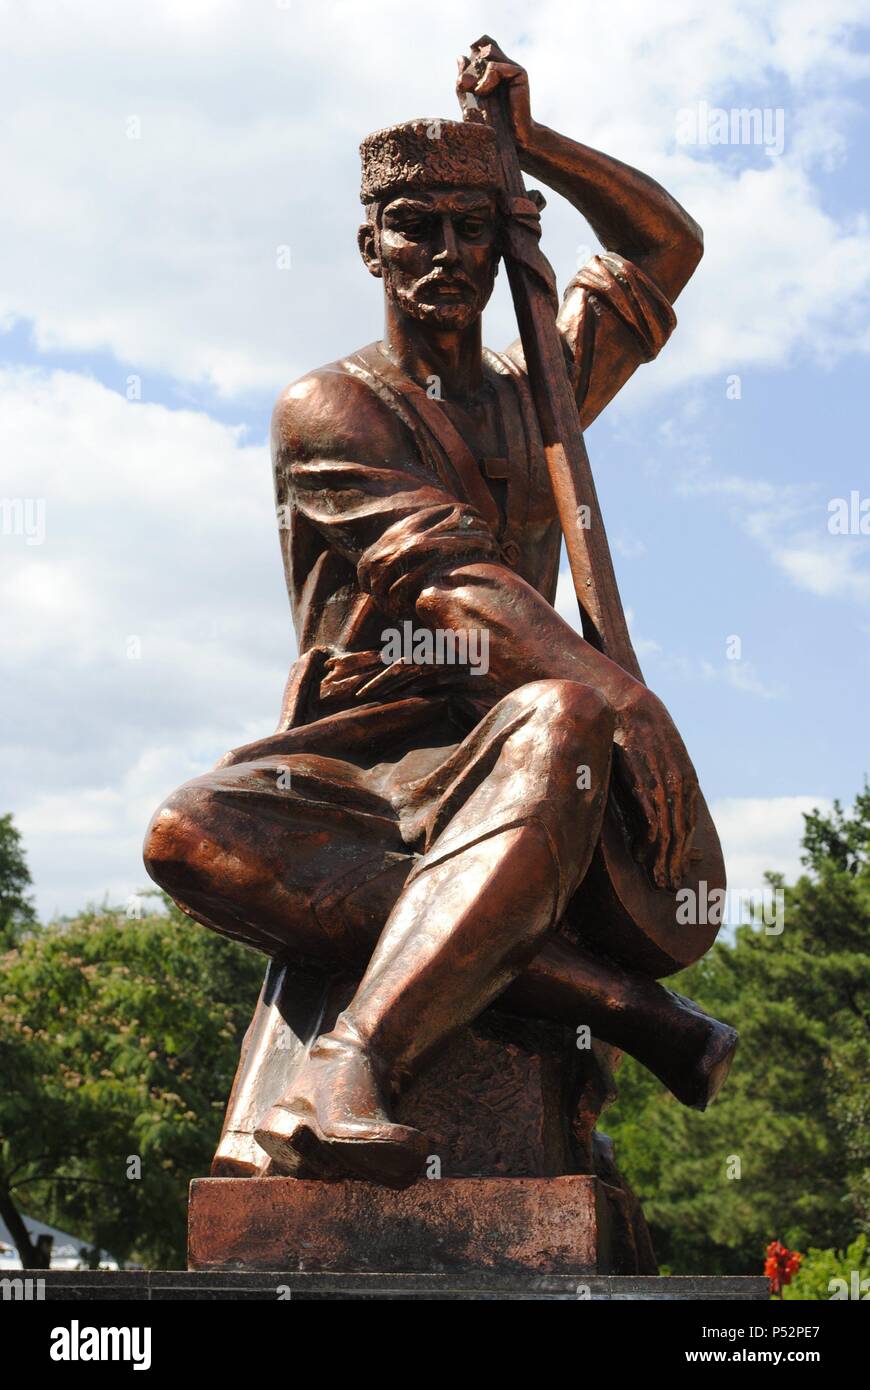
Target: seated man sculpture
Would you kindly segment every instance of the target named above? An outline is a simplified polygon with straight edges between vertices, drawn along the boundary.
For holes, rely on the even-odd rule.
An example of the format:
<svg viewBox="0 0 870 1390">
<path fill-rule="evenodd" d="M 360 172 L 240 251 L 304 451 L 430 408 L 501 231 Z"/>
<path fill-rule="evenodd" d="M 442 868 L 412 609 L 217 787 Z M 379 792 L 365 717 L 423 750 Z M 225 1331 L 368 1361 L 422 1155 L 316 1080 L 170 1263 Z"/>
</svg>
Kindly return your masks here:
<svg viewBox="0 0 870 1390">
<path fill-rule="evenodd" d="M 495 1002 L 514 1013 L 580 1025 L 647 1064 L 686 1105 L 706 1106 L 728 1071 L 737 1034 L 657 982 L 655 964 L 635 967 L 608 938 L 587 881 L 611 796 L 619 797 L 650 887 L 672 900 L 690 869 L 698 800 L 697 774 L 664 704 L 640 681 L 577 632 L 554 611 L 562 535 L 520 343 L 498 354 L 482 347 L 481 318 L 499 267 L 507 222 L 496 138 L 482 122 L 416 120 L 371 134 L 363 143 L 360 250 L 366 269 L 384 285 L 384 338 L 304 377 L 283 391 L 273 413 L 272 448 L 284 566 L 299 645 L 276 734 L 241 748 L 170 796 L 153 817 L 144 850 L 148 872 L 194 920 L 281 960 L 350 966 L 362 978 L 331 1030 L 316 1038 L 290 1088 L 261 1118 L 256 1137 L 279 1171 L 355 1177 L 401 1186 L 422 1172 L 426 1136 L 392 1118 L 395 1095 L 438 1048 Z M 595 419 L 640 363 L 654 358 L 676 325 L 672 305 L 702 257 L 702 233 L 690 216 L 649 177 L 537 123 L 531 116 L 527 75 L 490 42 L 481 79 L 461 60 L 460 91 L 504 91 L 522 167 L 573 203 L 606 248 L 569 280 L 557 319 L 582 426 Z M 595 946 L 583 941 L 594 916 Z"/>
</svg>

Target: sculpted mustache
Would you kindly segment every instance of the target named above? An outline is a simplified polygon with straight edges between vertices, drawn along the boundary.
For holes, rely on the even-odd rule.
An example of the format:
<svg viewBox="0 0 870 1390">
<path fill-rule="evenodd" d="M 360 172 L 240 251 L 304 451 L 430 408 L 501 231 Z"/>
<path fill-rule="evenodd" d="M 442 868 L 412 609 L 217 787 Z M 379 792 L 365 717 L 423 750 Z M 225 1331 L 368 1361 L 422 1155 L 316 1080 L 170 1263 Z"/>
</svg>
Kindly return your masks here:
<svg viewBox="0 0 870 1390">
<path fill-rule="evenodd" d="M 475 285 L 463 274 L 448 274 L 442 271 L 437 270 L 430 273 L 415 283 L 415 290 L 420 290 L 432 284 L 447 283 L 473 290 Z"/>
</svg>

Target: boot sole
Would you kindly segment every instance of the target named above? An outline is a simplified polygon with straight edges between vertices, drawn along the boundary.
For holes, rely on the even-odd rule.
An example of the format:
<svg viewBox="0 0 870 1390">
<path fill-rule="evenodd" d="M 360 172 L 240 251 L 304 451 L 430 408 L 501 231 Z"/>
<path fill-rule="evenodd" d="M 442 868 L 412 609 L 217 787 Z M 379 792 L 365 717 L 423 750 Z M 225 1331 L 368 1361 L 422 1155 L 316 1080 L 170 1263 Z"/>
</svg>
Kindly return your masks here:
<svg viewBox="0 0 870 1390">
<path fill-rule="evenodd" d="M 353 1138 L 329 1135 L 323 1132 L 312 1114 L 294 1112 L 276 1105 L 267 1114 L 254 1136 L 256 1141 L 286 1174 L 295 1176 L 303 1165 L 322 1178 L 335 1180 L 350 1177 L 398 1188 L 407 1187 L 419 1177 L 426 1159 L 426 1140 L 417 1130 L 394 1125 L 395 1138 Z"/>
</svg>

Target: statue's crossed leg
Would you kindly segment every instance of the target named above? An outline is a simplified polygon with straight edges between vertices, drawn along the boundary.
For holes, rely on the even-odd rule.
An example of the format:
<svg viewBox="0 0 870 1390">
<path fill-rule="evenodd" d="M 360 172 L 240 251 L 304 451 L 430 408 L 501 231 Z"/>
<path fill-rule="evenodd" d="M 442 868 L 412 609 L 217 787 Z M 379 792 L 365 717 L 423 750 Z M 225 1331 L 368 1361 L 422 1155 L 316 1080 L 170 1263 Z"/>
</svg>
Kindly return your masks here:
<svg viewBox="0 0 870 1390">
<path fill-rule="evenodd" d="M 305 753 L 229 766 L 185 785 L 154 817 L 145 850 L 149 872 L 197 920 L 279 957 L 367 966 L 354 997 L 330 1032 L 316 1040 L 290 1091 L 261 1120 L 257 1141 L 288 1171 L 299 1165 L 402 1183 L 415 1177 L 427 1150 L 422 1135 L 389 1119 L 390 1093 L 440 1045 L 499 997 L 503 1008 L 591 1028 L 597 1037 L 639 1057 L 687 1104 L 705 1105 L 725 1076 L 735 1045 L 735 1034 L 658 984 L 576 947 L 554 933 L 569 899 L 580 889 L 599 833 L 609 780 L 613 727 L 611 712 L 594 690 L 571 682 L 545 680 L 507 695 L 415 790 L 426 821 L 421 854 L 403 840 L 396 805 L 376 789 L 377 779 L 352 763 Z M 576 768 L 589 767 L 589 791 L 577 789 Z"/>
</svg>

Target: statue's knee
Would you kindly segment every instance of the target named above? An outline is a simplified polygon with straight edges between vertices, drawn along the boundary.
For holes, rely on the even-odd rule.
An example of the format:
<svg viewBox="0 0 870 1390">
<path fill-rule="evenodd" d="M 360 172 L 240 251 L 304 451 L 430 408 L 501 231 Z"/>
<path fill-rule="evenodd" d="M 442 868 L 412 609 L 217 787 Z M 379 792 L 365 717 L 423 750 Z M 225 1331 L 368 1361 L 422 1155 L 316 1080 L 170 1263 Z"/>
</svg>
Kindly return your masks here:
<svg viewBox="0 0 870 1390">
<path fill-rule="evenodd" d="M 559 699 L 564 719 L 572 721 L 581 732 L 595 731 L 610 743 L 615 729 L 615 716 L 613 708 L 601 692 L 588 685 L 567 681 L 559 682 L 560 688 Z"/>
<path fill-rule="evenodd" d="M 191 885 L 196 871 L 198 847 L 202 839 L 203 826 L 208 814 L 208 794 L 193 784 L 187 784 L 167 798 L 154 815 L 147 830 L 143 850 L 143 858 L 148 875 L 169 893 Z"/>
<path fill-rule="evenodd" d="M 555 731 L 584 738 L 596 733 L 608 741 L 612 739 L 615 725 L 615 717 L 612 707 L 603 695 L 591 686 L 570 680 L 549 679 L 531 683 L 523 687 L 520 693 L 525 703 L 534 710 L 534 717 Z"/>
</svg>

